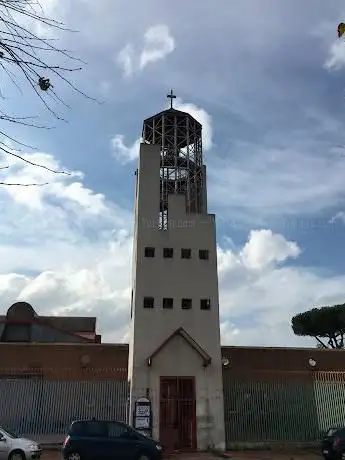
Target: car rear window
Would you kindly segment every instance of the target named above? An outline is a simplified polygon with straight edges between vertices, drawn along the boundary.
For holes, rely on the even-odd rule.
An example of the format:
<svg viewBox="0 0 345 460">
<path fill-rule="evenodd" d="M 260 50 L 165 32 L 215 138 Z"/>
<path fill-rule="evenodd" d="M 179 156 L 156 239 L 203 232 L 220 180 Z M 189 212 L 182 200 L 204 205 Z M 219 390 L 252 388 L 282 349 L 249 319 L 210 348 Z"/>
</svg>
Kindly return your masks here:
<svg viewBox="0 0 345 460">
<path fill-rule="evenodd" d="M 127 426 L 121 423 L 117 422 L 108 422 L 107 427 L 108 425 L 108 434 L 110 438 L 120 438 L 127 434 L 131 432 Z"/>
<path fill-rule="evenodd" d="M 105 422 L 93 421 L 86 421 L 84 422 L 77 422 L 73 423 L 70 429 L 70 435 L 78 436 L 97 437 L 107 437 L 107 428 Z"/>
<path fill-rule="evenodd" d="M 345 428 L 331 428 L 327 431 L 326 436 L 330 437 L 335 435 L 336 433 L 338 436 L 345 437 Z"/>
</svg>

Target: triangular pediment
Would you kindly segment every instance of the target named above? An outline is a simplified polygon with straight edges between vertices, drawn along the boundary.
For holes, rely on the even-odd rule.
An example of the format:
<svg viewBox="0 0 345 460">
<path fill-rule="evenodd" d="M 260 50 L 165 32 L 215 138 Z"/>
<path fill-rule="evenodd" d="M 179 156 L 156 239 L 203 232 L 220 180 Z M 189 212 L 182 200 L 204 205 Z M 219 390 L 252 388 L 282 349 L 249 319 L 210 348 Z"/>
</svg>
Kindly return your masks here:
<svg viewBox="0 0 345 460">
<path fill-rule="evenodd" d="M 173 332 L 151 355 L 147 359 L 147 366 L 151 366 L 154 358 L 176 337 L 180 337 L 200 356 L 203 362 L 203 366 L 206 367 L 210 364 L 212 359 L 209 355 L 197 342 L 184 328 L 180 327 Z"/>
</svg>

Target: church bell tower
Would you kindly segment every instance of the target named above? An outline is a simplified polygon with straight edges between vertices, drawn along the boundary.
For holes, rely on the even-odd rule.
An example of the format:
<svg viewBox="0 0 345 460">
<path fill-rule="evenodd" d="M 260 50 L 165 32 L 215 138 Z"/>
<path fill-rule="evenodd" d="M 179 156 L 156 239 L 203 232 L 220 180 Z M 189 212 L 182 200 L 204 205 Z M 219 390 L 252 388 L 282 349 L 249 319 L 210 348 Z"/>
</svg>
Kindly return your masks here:
<svg viewBox="0 0 345 460">
<path fill-rule="evenodd" d="M 202 125 L 189 114 L 173 108 L 174 93 L 168 95 L 171 107 L 144 120 L 140 147 L 138 168 L 136 172 L 134 241 L 133 248 L 131 320 L 128 372 L 130 387 L 130 420 L 133 425 L 137 424 L 135 413 L 138 400 L 146 400 L 151 409 L 151 434 L 168 449 L 225 449 L 223 394 L 220 334 L 215 215 L 207 212 L 206 168 L 203 163 L 202 144 Z"/>
</svg>

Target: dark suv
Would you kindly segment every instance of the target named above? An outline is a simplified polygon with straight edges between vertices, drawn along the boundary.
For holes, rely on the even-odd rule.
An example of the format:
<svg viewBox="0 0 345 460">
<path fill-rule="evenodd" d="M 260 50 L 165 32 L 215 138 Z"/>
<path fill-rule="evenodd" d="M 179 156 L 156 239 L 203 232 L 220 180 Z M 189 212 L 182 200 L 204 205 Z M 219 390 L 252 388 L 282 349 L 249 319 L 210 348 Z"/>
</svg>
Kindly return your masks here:
<svg viewBox="0 0 345 460">
<path fill-rule="evenodd" d="M 333 427 L 328 430 L 322 441 L 322 454 L 326 460 L 345 460 L 345 427 Z"/>
<path fill-rule="evenodd" d="M 161 460 L 162 456 L 162 447 L 158 442 L 140 433 L 124 423 L 115 421 L 82 420 L 80 421 L 74 421 L 71 425 L 67 436 L 63 444 L 62 451 L 64 459 L 70 460 Z"/>
</svg>

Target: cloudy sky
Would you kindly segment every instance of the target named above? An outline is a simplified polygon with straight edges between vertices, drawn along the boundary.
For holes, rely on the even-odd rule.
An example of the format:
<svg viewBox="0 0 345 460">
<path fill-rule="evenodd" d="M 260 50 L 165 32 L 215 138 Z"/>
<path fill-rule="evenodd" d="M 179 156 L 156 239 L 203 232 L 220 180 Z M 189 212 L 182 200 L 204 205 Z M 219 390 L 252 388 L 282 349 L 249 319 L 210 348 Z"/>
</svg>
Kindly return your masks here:
<svg viewBox="0 0 345 460">
<path fill-rule="evenodd" d="M 59 39 L 58 45 L 86 61 L 82 71 L 68 74 L 69 81 L 98 101 L 90 100 L 73 91 L 69 85 L 51 75 L 54 89 L 66 105 L 47 99 L 56 114 L 68 121 L 59 121 L 48 111 L 22 80 L 20 92 L 4 74 L 1 85 L 3 111 L 21 116 L 38 115 L 38 121 L 53 129 L 38 129 L 3 123 L 2 130 L 12 137 L 35 148 L 21 148 L 26 159 L 70 174 L 55 174 L 3 155 L 1 159 L 1 181 L 11 183 L 49 183 L 41 187 L 1 186 L 0 304 L 3 314 L 16 299 L 30 302 L 39 314 L 96 315 L 104 341 L 128 340 L 131 246 L 132 242 L 134 174 L 143 119 L 167 106 L 166 94 L 172 87 L 178 96 L 177 107 L 192 113 L 203 125 L 205 159 L 208 169 L 209 209 L 217 214 L 222 342 L 233 345 L 306 346 L 315 342 L 293 336 L 289 322 L 293 314 L 310 308 L 345 301 L 345 136 L 345 41 L 336 37 L 337 24 L 345 19 L 345 9 L 342 1 L 306 0 L 255 0 L 204 2 L 197 0 L 166 2 L 132 0 L 48 0 L 41 2 L 47 15 L 60 20 L 78 32 L 67 32 L 30 24 L 42 36 Z M 52 54 L 48 58 L 56 65 L 66 65 L 66 58 Z"/>
</svg>

